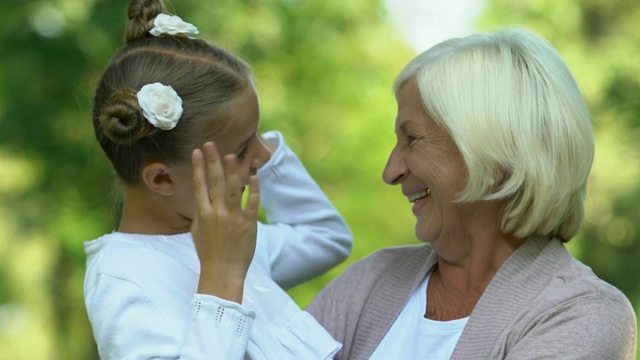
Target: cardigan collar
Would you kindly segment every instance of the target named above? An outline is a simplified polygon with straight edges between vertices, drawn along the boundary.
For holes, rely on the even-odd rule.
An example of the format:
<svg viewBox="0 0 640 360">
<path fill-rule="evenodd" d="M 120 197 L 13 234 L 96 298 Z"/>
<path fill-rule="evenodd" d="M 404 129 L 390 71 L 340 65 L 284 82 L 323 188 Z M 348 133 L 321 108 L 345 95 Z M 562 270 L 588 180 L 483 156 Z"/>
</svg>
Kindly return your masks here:
<svg viewBox="0 0 640 360">
<path fill-rule="evenodd" d="M 571 257 L 560 241 L 539 237 L 529 239 L 508 258 L 491 281 L 476 305 L 469 319 L 451 359 L 487 358 L 501 332 L 527 304 L 531 302 L 549 282 L 558 268 L 564 265 Z M 355 359 L 369 359 L 419 284 L 436 263 L 437 256 L 429 244 L 425 244 L 403 258 L 381 277 L 363 308 L 361 318 L 354 334 L 355 339 L 348 358 Z M 558 261 L 559 256 L 564 261 Z"/>
<path fill-rule="evenodd" d="M 532 237 L 513 253 L 501 267 L 487 287 L 475 307 L 452 355 L 451 359 L 489 358 L 505 328 L 515 321 L 524 309 L 528 307 L 553 279 L 560 269 L 568 264 L 571 260 L 571 256 L 560 240 L 541 237 Z"/>
<path fill-rule="evenodd" d="M 413 292 L 431 269 L 436 264 L 437 256 L 432 250 L 430 245 L 426 244 L 417 248 L 417 250 L 410 253 L 395 264 L 382 276 L 372 291 L 361 312 L 362 318 L 355 330 L 354 343 L 347 358 L 352 359 L 369 359 L 376 348 L 381 341 L 407 302 Z"/>
</svg>

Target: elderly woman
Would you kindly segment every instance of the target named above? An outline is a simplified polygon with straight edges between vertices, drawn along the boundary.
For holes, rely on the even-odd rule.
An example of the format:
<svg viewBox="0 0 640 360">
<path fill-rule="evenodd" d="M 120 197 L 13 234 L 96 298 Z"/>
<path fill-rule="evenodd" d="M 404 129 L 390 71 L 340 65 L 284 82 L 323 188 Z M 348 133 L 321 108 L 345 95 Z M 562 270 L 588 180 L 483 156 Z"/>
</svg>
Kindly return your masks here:
<svg viewBox="0 0 640 360">
<path fill-rule="evenodd" d="M 416 219 L 415 234 L 425 245 L 384 249 L 352 266 L 321 293 L 308 309 L 344 346 L 337 359 L 636 359 L 636 316 L 627 298 L 617 289 L 598 278 L 589 268 L 572 257 L 563 245 L 576 235 L 584 218 L 583 204 L 594 153 L 594 140 L 588 109 L 572 74 L 556 50 L 540 37 L 525 30 L 510 29 L 491 34 L 448 40 L 419 55 L 402 70 L 394 85 L 398 106 L 395 128 L 397 141 L 382 176 L 388 184 L 399 185 L 412 206 Z"/>
</svg>

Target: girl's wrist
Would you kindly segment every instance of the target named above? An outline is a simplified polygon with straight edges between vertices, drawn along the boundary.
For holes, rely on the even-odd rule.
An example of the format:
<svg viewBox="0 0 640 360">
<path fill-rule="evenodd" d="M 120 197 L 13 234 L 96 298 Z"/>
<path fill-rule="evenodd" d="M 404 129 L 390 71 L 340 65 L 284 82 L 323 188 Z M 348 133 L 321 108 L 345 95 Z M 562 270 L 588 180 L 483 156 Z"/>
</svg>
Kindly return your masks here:
<svg viewBox="0 0 640 360">
<path fill-rule="evenodd" d="M 226 300 L 236 302 L 240 304 L 242 300 L 244 285 L 244 281 L 246 273 L 242 275 L 238 274 L 232 274 L 227 271 L 226 275 L 222 273 L 209 273 L 203 272 L 201 275 L 197 291 L 198 293 L 216 296 Z"/>
</svg>

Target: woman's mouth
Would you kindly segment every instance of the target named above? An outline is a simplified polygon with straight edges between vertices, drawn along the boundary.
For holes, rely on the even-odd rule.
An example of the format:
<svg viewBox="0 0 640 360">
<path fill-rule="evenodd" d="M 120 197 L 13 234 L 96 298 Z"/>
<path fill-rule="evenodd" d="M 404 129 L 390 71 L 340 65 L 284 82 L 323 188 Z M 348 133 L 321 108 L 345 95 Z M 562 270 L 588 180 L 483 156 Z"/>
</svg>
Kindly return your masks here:
<svg viewBox="0 0 640 360">
<path fill-rule="evenodd" d="M 408 195 L 408 198 L 411 203 L 414 203 L 419 200 L 427 197 L 430 196 L 431 192 L 430 188 L 427 188 L 427 189 L 417 192 L 413 194 Z"/>
<path fill-rule="evenodd" d="M 412 194 L 408 196 L 409 201 L 414 204 L 412 208 L 413 213 L 417 215 L 417 213 L 420 209 L 424 207 L 427 202 L 427 198 L 431 195 L 431 190 L 428 188 L 421 191 Z"/>
</svg>

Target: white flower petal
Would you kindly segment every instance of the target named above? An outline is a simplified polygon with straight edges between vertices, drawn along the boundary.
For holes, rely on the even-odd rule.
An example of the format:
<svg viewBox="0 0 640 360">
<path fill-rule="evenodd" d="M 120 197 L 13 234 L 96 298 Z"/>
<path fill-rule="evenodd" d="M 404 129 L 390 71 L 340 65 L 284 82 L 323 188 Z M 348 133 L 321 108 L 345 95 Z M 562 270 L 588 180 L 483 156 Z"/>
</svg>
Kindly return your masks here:
<svg viewBox="0 0 640 360">
<path fill-rule="evenodd" d="M 150 84 L 144 85 L 137 94 L 138 102 L 143 112 L 143 116 L 153 125 L 163 130 L 171 130 L 176 126 L 183 112 L 182 104 L 182 100 L 171 86 L 165 85 L 157 82 Z"/>
<path fill-rule="evenodd" d="M 179 16 L 166 14 L 162 13 L 157 16 L 154 20 L 154 27 L 148 32 L 154 36 L 159 36 L 165 34 L 173 35 L 182 34 L 194 35 L 199 33 L 199 31 L 193 24 L 183 21 Z"/>
</svg>

